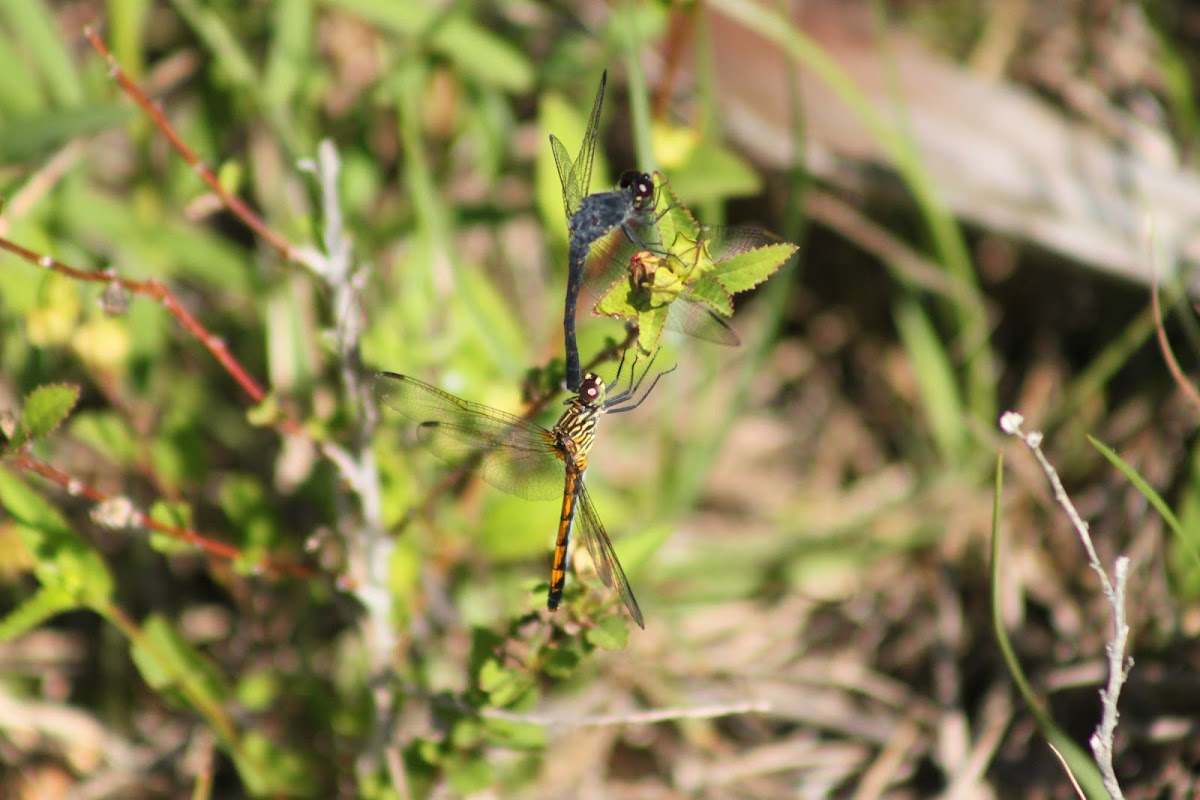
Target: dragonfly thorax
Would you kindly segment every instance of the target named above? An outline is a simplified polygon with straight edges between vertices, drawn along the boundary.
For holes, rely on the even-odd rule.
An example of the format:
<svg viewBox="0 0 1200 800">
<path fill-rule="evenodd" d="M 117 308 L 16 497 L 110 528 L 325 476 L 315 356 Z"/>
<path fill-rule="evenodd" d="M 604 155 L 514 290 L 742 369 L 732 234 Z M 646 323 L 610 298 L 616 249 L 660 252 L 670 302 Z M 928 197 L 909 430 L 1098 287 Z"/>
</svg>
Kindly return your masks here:
<svg viewBox="0 0 1200 800">
<path fill-rule="evenodd" d="M 572 244 L 583 248 L 585 253 L 590 245 L 638 214 L 636 200 L 627 191 L 609 191 L 589 195 L 582 199 L 578 209 L 567 221 L 572 240 Z"/>
<path fill-rule="evenodd" d="M 588 454 L 594 441 L 596 427 L 600 416 L 603 411 L 602 407 L 586 403 L 581 399 L 583 389 L 581 386 L 581 395 L 570 399 L 568 407 L 552 430 L 563 459 L 571 466 L 581 471 L 586 469 Z M 588 385 L 585 378 L 584 386 Z"/>
</svg>

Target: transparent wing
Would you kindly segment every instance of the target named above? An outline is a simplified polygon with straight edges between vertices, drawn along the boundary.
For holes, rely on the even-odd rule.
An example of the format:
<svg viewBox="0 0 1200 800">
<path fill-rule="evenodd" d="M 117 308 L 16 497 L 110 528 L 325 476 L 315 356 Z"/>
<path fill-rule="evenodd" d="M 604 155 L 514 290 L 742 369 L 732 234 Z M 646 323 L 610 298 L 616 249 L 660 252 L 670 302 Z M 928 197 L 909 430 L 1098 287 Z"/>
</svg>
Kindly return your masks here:
<svg viewBox="0 0 1200 800">
<path fill-rule="evenodd" d="M 576 499 L 577 505 L 576 513 L 578 536 L 585 544 L 598 574 L 604 584 L 618 593 L 635 622 L 644 629 L 644 621 L 642 613 L 608 536 L 590 499 L 584 483 L 580 481 Z"/>
<path fill-rule="evenodd" d="M 568 221 L 578 207 L 582 195 L 572 182 L 573 163 L 565 147 L 556 135 L 550 134 L 549 138 L 563 192 L 564 211 Z"/>
<path fill-rule="evenodd" d="M 416 424 L 417 439 L 424 448 L 455 468 L 468 468 L 502 491 L 528 499 L 539 500 L 561 497 L 565 465 L 553 435 L 545 429 L 520 417 L 459 398 L 409 376 L 382 372 L 374 377 L 373 392 L 379 402 Z"/>
<path fill-rule="evenodd" d="M 741 344 L 740 338 L 722 317 L 700 304 L 692 301 L 684 294 L 675 300 L 671 305 L 665 325 L 669 329 L 674 330 L 694 338 L 724 346 L 737 347 Z"/>
<path fill-rule="evenodd" d="M 718 263 L 734 256 L 780 241 L 778 237 L 763 229 L 751 227 L 710 225 L 700 225 L 700 239 L 707 243 L 714 260 Z"/>
<path fill-rule="evenodd" d="M 578 206 L 578 200 L 587 195 L 590 187 L 590 179 L 595 153 L 600 119 L 607 79 L 607 69 L 602 74 L 601 79 L 578 155 L 574 162 L 569 179 L 572 189 L 577 192 L 575 205 Z"/>
</svg>

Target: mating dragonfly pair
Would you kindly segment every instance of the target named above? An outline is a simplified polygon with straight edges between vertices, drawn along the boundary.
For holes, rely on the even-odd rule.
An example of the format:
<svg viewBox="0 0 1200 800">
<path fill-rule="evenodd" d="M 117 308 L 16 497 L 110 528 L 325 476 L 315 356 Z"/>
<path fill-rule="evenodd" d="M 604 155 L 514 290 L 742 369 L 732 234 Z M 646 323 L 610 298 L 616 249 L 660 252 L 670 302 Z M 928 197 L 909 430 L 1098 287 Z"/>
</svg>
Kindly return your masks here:
<svg viewBox="0 0 1200 800">
<path fill-rule="evenodd" d="M 641 389 L 654 364 L 653 353 L 639 377 L 635 360 L 624 389 L 620 385 L 624 354 L 614 382 L 617 391 L 608 395 L 604 381 L 593 373 L 582 374 L 575 329 L 576 306 L 585 281 L 593 295 L 627 280 L 633 292 L 650 288 L 665 275 L 676 283 L 663 307 L 665 326 L 723 345 L 738 345 L 739 339 L 708 303 L 699 302 L 703 284 L 686 280 L 703 258 L 708 267 L 768 242 L 768 235 L 760 231 L 694 225 L 681 234 L 672 225 L 673 240 L 664 244 L 663 221 L 668 211 L 659 211 L 656 176 L 630 171 L 622 173 L 617 190 L 588 194 L 607 74 L 603 74 L 579 153 L 573 161 L 557 136 L 549 136 L 562 186 L 569 233 L 569 264 L 564 319 L 566 386 L 577 395 L 565 401 L 567 408 L 550 430 L 522 418 L 454 396 L 409 376 L 379 372 L 374 379 L 374 395 L 383 404 L 416 424 L 418 442 L 453 467 L 468 467 L 500 490 L 531 500 L 562 497 L 547 606 L 553 612 L 562 601 L 572 531 L 577 528 L 602 582 L 619 595 L 636 624 L 644 628 L 644 618 L 607 534 L 587 492 L 583 479 L 600 416 L 631 411 L 641 405 L 665 373 L 657 374 L 643 393 Z M 687 238 L 683 251 L 677 246 L 680 235 Z"/>
</svg>

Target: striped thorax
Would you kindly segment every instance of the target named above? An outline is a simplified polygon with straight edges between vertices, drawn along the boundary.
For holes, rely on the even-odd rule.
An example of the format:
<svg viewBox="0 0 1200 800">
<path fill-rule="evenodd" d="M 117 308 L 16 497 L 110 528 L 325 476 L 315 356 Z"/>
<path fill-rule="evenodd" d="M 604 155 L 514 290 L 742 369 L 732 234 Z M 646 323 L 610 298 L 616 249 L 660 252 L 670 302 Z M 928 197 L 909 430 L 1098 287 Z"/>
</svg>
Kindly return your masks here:
<svg viewBox="0 0 1200 800">
<path fill-rule="evenodd" d="M 554 427 L 553 431 L 572 464 L 581 471 L 586 468 L 587 457 L 594 441 L 596 428 L 600 414 L 604 411 L 605 383 L 600 377 L 593 373 L 587 373 L 582 381 L 577 395 L 567 401 L 568 407 Z"/>
</svg>

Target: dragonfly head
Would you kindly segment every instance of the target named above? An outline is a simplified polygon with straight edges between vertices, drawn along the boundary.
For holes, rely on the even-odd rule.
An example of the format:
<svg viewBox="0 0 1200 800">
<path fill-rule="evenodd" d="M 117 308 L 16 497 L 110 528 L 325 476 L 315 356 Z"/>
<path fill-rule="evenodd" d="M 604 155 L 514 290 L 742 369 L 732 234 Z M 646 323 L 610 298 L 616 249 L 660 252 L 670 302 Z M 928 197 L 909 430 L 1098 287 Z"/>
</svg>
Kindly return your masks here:
<svg viewBox="0 0 1200 800">
<path fill-rule="evenodd" d="M 655 188 L 653 179 L 650 174 L 633 170 L 625 170 L 619 177 L 618 186 L 620 190 L 630 192 L 633 198 L 635 208 L 642 210 L 653 207 Z"/>
<path fill-rule="evenodd" d="M 606 387 L 605 382 L 595 373 L 588 372 L 584 376 L 580 384 L 578 392 L 578 399 L 583 405 L 591 407 L 602 405 L 605 397 Z"/>
</svg>

